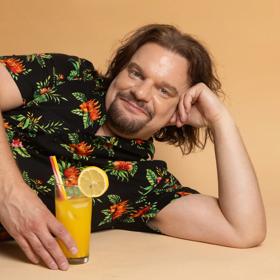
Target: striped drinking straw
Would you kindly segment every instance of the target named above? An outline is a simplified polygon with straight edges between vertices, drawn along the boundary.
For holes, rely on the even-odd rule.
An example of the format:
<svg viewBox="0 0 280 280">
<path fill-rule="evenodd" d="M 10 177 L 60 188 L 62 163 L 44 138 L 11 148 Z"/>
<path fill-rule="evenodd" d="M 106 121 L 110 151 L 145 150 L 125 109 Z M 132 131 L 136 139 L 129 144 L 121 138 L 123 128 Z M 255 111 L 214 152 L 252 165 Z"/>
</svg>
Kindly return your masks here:
<svg viewBox="0 0 280 280">
<path fill-rule="evenodd" d="M 51 163 L 52 169 L 55 177 L 56 185 L 57 188 L 59 192 L 59 194 L 62 200 L 66 200 L 67 198 L 66 192 L 65 189 L 61 175 L 59 169 L 57 161 L 56 156 L 50 156 L 49 158 Z"/>
</svg>

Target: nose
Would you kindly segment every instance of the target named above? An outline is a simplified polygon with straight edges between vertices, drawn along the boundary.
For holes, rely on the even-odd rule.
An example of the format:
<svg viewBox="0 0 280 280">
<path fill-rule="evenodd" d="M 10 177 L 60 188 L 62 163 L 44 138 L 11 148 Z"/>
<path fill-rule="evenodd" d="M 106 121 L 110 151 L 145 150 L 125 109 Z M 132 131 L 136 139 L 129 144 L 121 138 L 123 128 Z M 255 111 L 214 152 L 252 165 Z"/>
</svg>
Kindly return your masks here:
<svg viewBox="0 0 280 280">
<path fill-rule="evenodd" d="M 136 85 L 133 89 L 133 92 L 136 98 L 139 100 L 143 101 L 148 102 L 151 100 L 152 96 L 152 82 L 147 79 L 145 80 L 143 80 L 140 84 Z"/>
</svg>

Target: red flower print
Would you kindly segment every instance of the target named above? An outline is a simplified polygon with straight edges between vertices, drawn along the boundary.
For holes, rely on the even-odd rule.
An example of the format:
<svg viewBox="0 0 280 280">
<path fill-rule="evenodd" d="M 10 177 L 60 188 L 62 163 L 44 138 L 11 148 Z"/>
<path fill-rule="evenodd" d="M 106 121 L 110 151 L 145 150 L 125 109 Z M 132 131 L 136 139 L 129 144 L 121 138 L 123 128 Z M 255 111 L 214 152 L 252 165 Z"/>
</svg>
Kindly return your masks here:
<svg viewBox="0 0 280 280">
<path fill-rule="evenodd" d="M 49 91 L 50 93 L 51 88 L 49 87 L 45 87 L 40 89 L 40 94 L 43 95 L 48 93 Z"/>
<path fill-rule="evenodd" d="M 43 183 L 43 181 L 39 179 L 35 179 L 35 183 L 38 185 L 42 185 Z"/>
<path fill-rule="evenodd" d="M 71 166 L 71 167 L 65 169 L 64 172 L 64 176 L 68 178 L 69 177 L 73 176 L 78 177 L 79 173 L 79 171 L 75 166 Z"/>
<path fill-rule="evenodd" d="M 157 177 L 156 181 L 158 185 L 161 181 L 163 179 L 161 178 L 163 177 Z"/>
<path fill-rule="evenodd" d="M 100 118 L 100 109 L 99 111 L 100 105 L 98 105 L 98 101 L 93 100 L 89 100 L 89 101 L 83 103 L 79 106 L 82 111 L 86 113 L 89 113 L 90 120 L 92 121 L 96 120 Z"/>
<path fill-rule="evenodd" d="M 183 191 L 181 192 L 177 192 L 177 194 L 179 194 L 181 196 L 185 196 L 190 194 L 190 193 Z"/>
<path fill-rule="evenodd" d="M 93 149 L 90 145 L 83 141 L 84 142 L 81 142 L 77 144 L 71 144 L 69 145 L 72 151 L 81 156 L 88 156 L 92 153 Z"/>
<path fill-rule="evenodd" d="M 147 206 L 143 208 L 136 211 L 136 213 L 132 214 L 131 217 L 137 218 L 135 217 L 140 217 L 142 216 L 150 210 L 151 206 Z"/>
<path fill-rule="evenodd" d="M 132 170 L 133 166 L 131 162 L 121 161 L 115 161 L 113 164 L 115 170 L 119 170 L 130 171 Z"/>
<path fill-rule="evenodd" d="M 75 185 L 79 184 L 78 183 L 79 170 L 74 166 L 72 166 L 70 167 L 65 169 L 63 173 L 66 178 L 65 181 L 65 186 L 69 187 Z"/>
<path fill-rule="evenodd" d="M 23 145 L 20 139 L 18 138 L 16 138 L 12 140 L 11 146 L 14 148 L 18 148 L 23 147 Z"/>
<path fill-rule="evenodd" d="M 63 74 L 59 74 L 58 77 L 59 80 L 63 80 L 64 79 L 64 75 Z"/>
<path fill-rule="evenodd" d="M 11 127 L 8 122 L 4 122 L 4 128 L 7 129 L 11 128 Z"/>
<path fill-rule="evenodd" d="M 113 214 L 112 219 L 114 220 L 118 218 L 124 214 L 124 213 L 127 209 L 128 200 L 124 201 L 123 201 L 117 204 L 112 205 L 110 208 L 110 212 Z"/>
<path fill-rule="evenodd" d="M 11 71 L 15 74 L 19 74 L 25 71 L 25 68 L 21 61 L 19 59 L 11 58 L 6 58 L 8 59 L 0 60 L 0 63 L 5 63 L 6 65 L 10 70 Z"/>
<path fill-rule="evenodd" d="M 139 145 L 143 144 L 145 142 L 143 140 L 139 139 L 135 139 L 135 143 Z"/>
<path fill-rule="evenodd" d="M 105 143 L 104 146 L 106 148 L 111 149 L 113 146 L 113 144 L 109 143 Z"/>
</svg>

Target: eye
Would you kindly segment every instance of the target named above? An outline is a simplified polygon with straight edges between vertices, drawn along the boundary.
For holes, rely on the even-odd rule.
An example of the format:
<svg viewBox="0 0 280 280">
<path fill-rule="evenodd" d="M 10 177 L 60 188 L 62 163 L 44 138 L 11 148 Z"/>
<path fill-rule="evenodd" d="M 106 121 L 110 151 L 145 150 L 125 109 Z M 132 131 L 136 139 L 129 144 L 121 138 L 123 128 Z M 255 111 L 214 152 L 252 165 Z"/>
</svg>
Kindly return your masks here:
<svg viewBox="0 0 280 280">
<path fill-rule="evenodd" d="M 160 92 L 164 95 L 169 95 L 169 91 L 165 88 L 160 88 Z"/>
<path fill-rule="evenodd" d="M 129 76 L 133 78 L 138 78 L 143 79 L 143 76 L 139 71 L 132 69 L 130 70 L 129 71 Z"/>
</svg>

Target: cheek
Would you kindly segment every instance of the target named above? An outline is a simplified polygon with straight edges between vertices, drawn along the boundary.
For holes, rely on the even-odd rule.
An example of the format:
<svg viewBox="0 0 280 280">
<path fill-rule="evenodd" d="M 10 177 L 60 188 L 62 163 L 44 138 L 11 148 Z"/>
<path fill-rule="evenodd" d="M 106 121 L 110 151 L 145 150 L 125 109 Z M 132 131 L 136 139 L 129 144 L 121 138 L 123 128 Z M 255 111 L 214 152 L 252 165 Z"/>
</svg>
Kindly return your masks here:
<svg viewBox="0 0 280 280">
<path fill-rule="evenodd" d="M 166 100 L 159 100 L 155 101 L 156 107 L 155 105 L 155 110 L 156 116 L 162 120 L 169 120 L 176 110 L 178 102 L 177 100 L 170 100 L 164 99 Z"/>
<path fill-rule="evenodd" d="M 113 80 L 108 89 L 107 92 L 105 100 L 105 104 L 107 111 L 114 100 L 115 100 L 117 96 L 120 91 L 126 91 L 133 87 L 133 85 L 127 77 L 126 77 L 124 73 L 120 74 Z"/>
<path fill-rule="evenodd" d="M 133 86 L 133 81 L 130 79 L 129 78 L 125 70 L 118 75 L 114 81 L 114 86 L 115 90 L 124 90 L 132 86 Z"/>
</svg>

